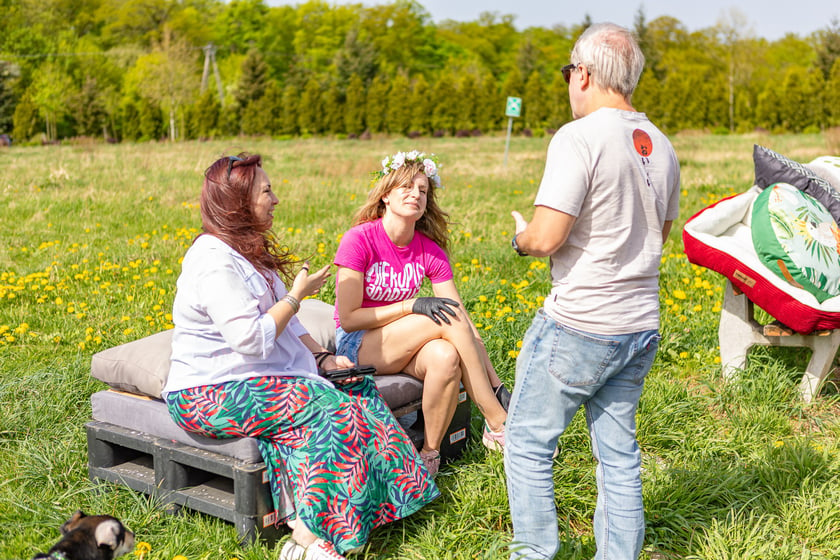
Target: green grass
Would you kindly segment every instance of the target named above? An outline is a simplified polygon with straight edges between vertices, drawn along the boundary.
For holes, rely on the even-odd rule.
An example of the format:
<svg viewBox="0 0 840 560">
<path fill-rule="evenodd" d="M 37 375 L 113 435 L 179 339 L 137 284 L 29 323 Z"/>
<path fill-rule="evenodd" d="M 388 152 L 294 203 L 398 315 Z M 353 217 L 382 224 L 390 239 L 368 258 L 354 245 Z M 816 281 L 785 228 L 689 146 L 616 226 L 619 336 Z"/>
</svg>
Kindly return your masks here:
<svg viewBox="0 0 840 560">
<path fill-rule="evenodd" d="M 203 169 L 219 155 L 245 150 L 261 153 L 280 200 L 274 224 L 282 241 L 316 266 L 329 263 L 353 212 L 366 194 L 369 176 L 385 154 L 414 147 L 439 154 L 445 187 L 441 202 L 452 215 L 452 257 L 459 289 L 483 335 L 500 376 L 512 385 L 517 346 L 550 284 L 546 259 L 521 259 L 509 248 L 514 208 L 529 215 L 543 167 L 548 138 L 513 138 L 507 167 L 503 165 L 504 137 L 463 139 L 346 141 L 241 139 L 201 143 L 12 148 L 0 150 L 0 386 L 0 558 L 28 558 L 57 541 L 59 525 L 76 509 L 119 516 L 151 547 L 145 559 L 275 558 L 280 548 L 240 547 L 233 526 L 201 514 L 166 515 L 153 499 L 113 485 L 100 492 L 87 478 L 84 424 L 90 417 L 89 395 L 104 386 L 89 376 L 90 357 L 97 351 L 168 328 L 180 258 L 200 227 L 197 199 Z M 639 413 L 639 437 L 644 459 L 644 494 L 648 527 L 643 558 L 751 559 L 756 558 L 837 558 L 840 547 L 840 399 L 833 381 L 809 407 L 798 400 L 797 387 L 808 357 L 800 348 L 757 348 L 747 369 L 735 382 L 723 383 L 718 362 L 717 329 L 723 278 L 688 263 L 682 250 L 681 229 L 688 216 L 724 196 L 745 191 L 753 182 L 752 143 L 761 143 L 802 162 L 829 153 L 824 136 L 691 136 L 673 139 L 682 165 L 681 216 L 664 250 L 661 289 L 663 342 L 643 395 Z M 411 518 L 377 530 L 360 558 L 422 559 L 503 558 L 511 533 L 501 456 L 485 451 L 478 441 L 480 425 L 476 417 L 469 450 L 437 478 L 443 497 Z M 590 558 L 594 552 L 590 520 L 595 504 L 594 464 L 583 419 L 579 414 L 561 440 L 555 475 L 562 558 Z M 335 292 L 329 284 L 321 297 L 331 302 Z"/>
</svg>

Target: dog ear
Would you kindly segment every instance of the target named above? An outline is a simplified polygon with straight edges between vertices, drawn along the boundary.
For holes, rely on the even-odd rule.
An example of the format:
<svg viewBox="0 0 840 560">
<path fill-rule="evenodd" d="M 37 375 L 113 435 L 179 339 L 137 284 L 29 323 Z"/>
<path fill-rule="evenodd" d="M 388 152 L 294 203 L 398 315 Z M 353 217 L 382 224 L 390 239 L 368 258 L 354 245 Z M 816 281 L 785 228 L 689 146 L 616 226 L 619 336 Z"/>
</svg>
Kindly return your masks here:
<svg viewBox="0 0 840 560">
<path fill-rule="evenodd" d="M 63 524 L 60 528 L 62 535 L 66 535 L 80 519 L 86 517 L 86 514 L 81 510 L 76 510 L 68 521 Z"/>
<path fill-rule="evenodd" d="M 107 546 L 113 550 L 117 548 L 120 543 L 121 525 L 116 519 L 108 519 L 99 524 L 95 530 L 95 539 L 98 546 Z"/>
</svg>

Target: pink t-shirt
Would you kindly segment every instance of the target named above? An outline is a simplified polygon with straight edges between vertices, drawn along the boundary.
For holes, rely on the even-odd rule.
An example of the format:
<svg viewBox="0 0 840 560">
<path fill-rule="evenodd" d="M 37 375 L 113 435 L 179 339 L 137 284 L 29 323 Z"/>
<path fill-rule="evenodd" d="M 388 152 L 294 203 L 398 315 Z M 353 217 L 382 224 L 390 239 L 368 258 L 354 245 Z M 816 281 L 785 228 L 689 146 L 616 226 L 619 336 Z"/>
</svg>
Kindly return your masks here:
<svg viewBox="0 0 840 560">
<path fill-rule="evenodd" d="M 428 278 L 433 284 L 448 281 L 454 276 L 445 252 L 433 240 L 417 230 L 412 240 L 405 248 L 395 245 L 385 233 L 381 218 L 352 227 L 343 235 L 334 260 L 334 264 L 364 273 L 364 290 L 362 308 L 382 306 L 414 297 L 418 293 L 424 278 Z M 335 316 L 336 325 L 340 326 L 337 310 Z"/>
</svg>

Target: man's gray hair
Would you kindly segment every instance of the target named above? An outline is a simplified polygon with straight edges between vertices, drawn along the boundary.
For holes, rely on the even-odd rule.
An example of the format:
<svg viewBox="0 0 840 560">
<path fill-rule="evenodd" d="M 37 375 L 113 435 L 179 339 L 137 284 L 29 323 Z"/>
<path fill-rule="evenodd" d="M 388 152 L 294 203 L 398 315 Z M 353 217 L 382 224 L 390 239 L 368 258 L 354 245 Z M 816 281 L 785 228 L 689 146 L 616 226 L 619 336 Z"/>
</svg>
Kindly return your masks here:
<svg viewBox="0 0 840 560">
<path fill-rule="evenodd" d="M 599 87 L 616 91 L 629 100 L 638 83 L 645 61 L 644 56 L 633 33 L 626 28 L 610 23 L 600 23 L 589 26 L 578 39 L 571 54 L 571 62 L 575 64 L 583 64 L 590 73 L 593 81 Z"/>
</svg>

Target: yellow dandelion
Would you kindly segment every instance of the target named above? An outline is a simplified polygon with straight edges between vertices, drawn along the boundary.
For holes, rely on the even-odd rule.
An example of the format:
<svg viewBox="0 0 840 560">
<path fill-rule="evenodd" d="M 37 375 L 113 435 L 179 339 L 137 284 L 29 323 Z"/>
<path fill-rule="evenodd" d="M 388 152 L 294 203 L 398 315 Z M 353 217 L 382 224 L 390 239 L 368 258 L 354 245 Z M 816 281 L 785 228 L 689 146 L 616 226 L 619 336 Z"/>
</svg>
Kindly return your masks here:
<svg viewBox="0 0 840 560">
<path fill-rule="evenodd" d="M 778 448 L 784 446 L 784 441 L 780 440 L 776 440 L 774 443 L 774 447 Z"/>
<path fill-rule="evenodd" d="M 151 551 L 151 545 L 144 541 L 139 541 L 135 545 L 134 555 L 142 559 L 143 557 Z"/>
<path fill-rule="evenodd" d="M 680 352 L 679 357 L 683 359 L 687 358 L 689 356 L 688 352 L 684 351 L 682 352 Z"/>
<path fill-rule="evenodd" d="M 676 290 L 673 292 L 673 296 L 677 299 L 682 300 L 686 299 L 686 293 L 682 290 Z"/>
</svg>

